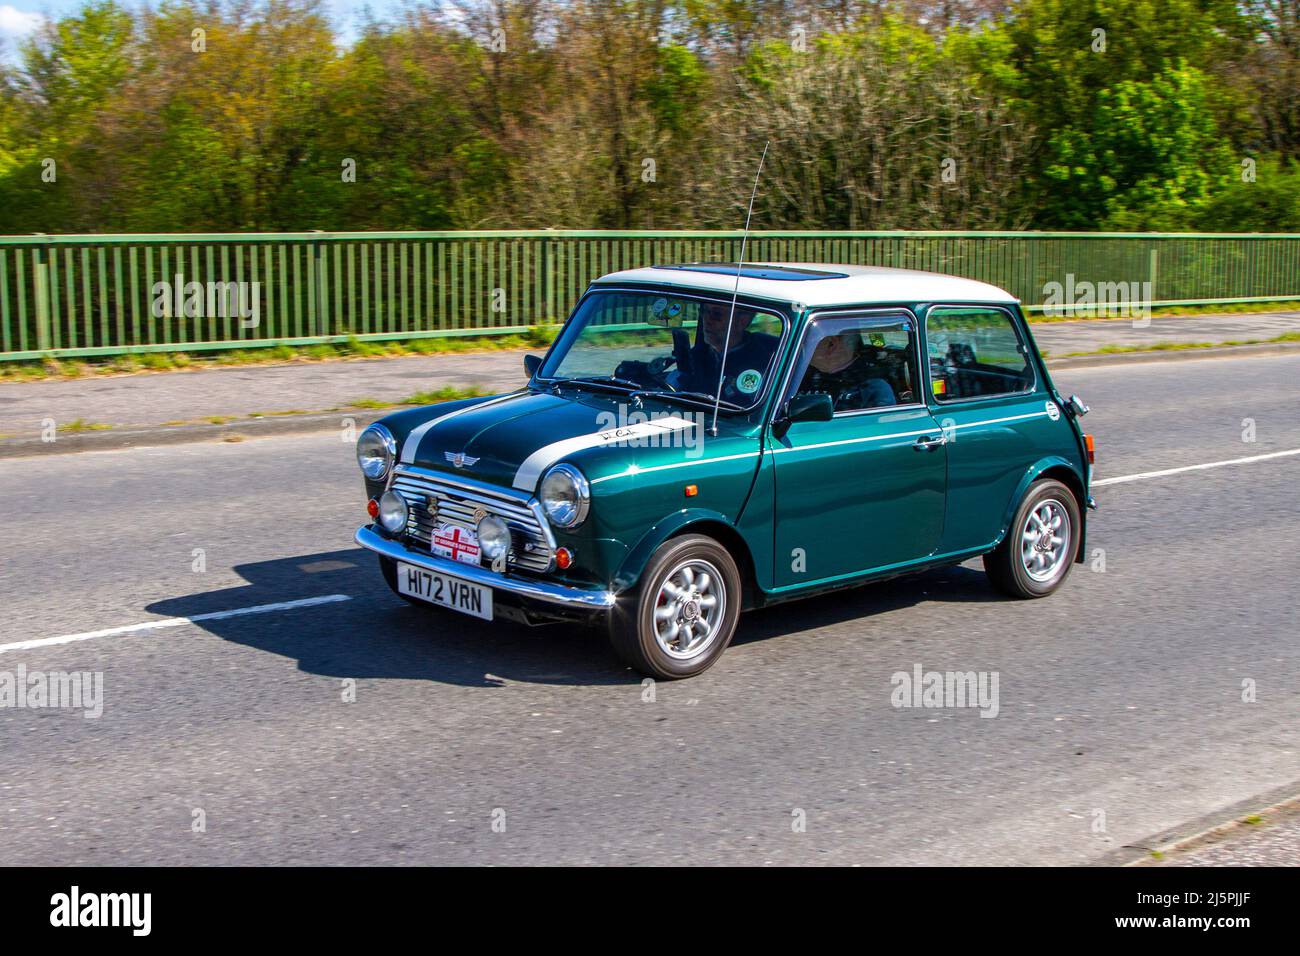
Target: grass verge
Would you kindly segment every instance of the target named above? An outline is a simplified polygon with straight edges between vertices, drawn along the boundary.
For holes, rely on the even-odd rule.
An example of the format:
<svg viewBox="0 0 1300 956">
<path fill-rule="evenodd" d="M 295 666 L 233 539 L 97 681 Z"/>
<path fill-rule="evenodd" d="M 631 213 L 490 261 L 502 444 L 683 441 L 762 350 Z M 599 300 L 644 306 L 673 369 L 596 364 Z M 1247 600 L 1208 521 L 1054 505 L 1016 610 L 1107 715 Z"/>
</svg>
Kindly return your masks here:
<svg viewBox="0 0 1300 956">
<path fill-rule="evenodd" d="M 177 352 L 151 352 L 91 359 L 48 359 L 26 362 L 0 362 L 0 382 L 65 379 L 184 369 L 268 365 L 421 355 L 447 354 L 549 347 L 559 329 L 558 325 L 536 326 L 526 334 L 464 337 L 446 337 L 386 342 L 370 342 L 352 338 L 342 343 L 295 347 L 285 346 L 195 353 Z"/>
<path fill-rule="evenodd" d="M 287 417 L 316 414 L 339 413 L 361 410 L 381 410 L 430 405 L 464 398 L 481 397 L 492 394 L 488 389 L 475 385 L 466 387 L 452 386 L 417 392 L 396 401 L 387 401 L 370 398 L 361 398 L 334 408 L 313 410 L 299 409 L 276 411 L 262 411 L 238 415 L 213 415 L 194 420 L 172 420 L 161 422 L 161 426 L 222 425 L 245 422 L 266 418 Z M 60 426 L 64 431 L 77 432 L 110 429 L 113 425 L 88 423 L 79 419 L 68 425 Z M 243 440 L 242 436 L 232 436 L 226 440 Z"/>
<path fill-rule="evenodd" d="M 1271 303 L 1233 303 L 1221 305 L 1173 307 L 1151 311 L 1151 318 L 1193 317 L 1202 316 L 1264 314 L 1300 311 L 1300 301 L 1284 301 Z M 1047 324 L 1059 322 L 1102 320 L 1130 320 L 1132 316 L 1116 316 L 1088 314 L 1086 306 L 1071 306 L 1073 314 L 1065 316 L 1047 316 L 1040 313 L 1025 312 L 1030 324 Z"/>
<path fill-rule="evenodd" d="M 557 323 L 534 326 L 528 333 L 515 335 L 445 337 L 385 342 L 362 341 L 354 337 L 342 343 L 292 347 L 283 345 L 271 347 L 195 353 L 177 352 L 152 352 L 91 359 L 48 359 L 26 362 L 0 362 L 0 382 L 77 378 L 196 368 L 271 365 L 419 355 L 447 354 L 549 347 L 561 327 Z M 1300 311 L 1300 300 L 1274 303 L 1239 303 L 1226 305 L 1172 308 L 1153 312 L 1155 318 L 1269 313 L 1283 311 Z M 1087 316 L 1045 316 L 1031 312 L 1028 317 L 1031 324 L 1086 320 Z"/>
<path fill-rule="evenodd" d="M 1266 339 L 1252 339 L 1211 342 L 1159 342 L 1138 346 L 1125 346 L 1109 345 L 1093 351 L 1065 353 L 1060 355 L 1044 351 L 1043 358 L 1068 358 L 1098 355 L 1175 351 L 1271 344 L 1300 341 L 1300 332 L 1290 332 Z"/>
<path fill-rule="evenodd" d="M 111 424 L 88 422 L 80 418 L 78 418 L 70 422 L 58 426 L 58 429 L 68 433 L 82 433 L 92 431 L 110 430 L 113 426 Z"/>
</svg>

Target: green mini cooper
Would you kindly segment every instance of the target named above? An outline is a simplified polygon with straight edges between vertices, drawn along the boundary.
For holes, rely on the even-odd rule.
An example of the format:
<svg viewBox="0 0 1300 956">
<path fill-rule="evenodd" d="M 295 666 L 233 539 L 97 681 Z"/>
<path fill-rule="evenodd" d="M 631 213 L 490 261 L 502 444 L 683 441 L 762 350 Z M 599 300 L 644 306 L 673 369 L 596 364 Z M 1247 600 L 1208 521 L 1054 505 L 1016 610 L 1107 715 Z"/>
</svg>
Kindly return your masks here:
<svg viewBox="0 0 1300 956">
<path fill-rule="evenodd" d="M 401 598 L 490 620 L 598 622 L 629 665 L 656 678 L 695 676 L 718 660 L 736 631 L 741 610 L 982 556 L 992 584 L 1017 598 L 1053 593 L 1083 554 L 1093 443 L 1076 422 L 1088 408 L 1057 393 L 1014 297 L 990 285 L 950 276 L 862 266 L 699 263 L 628 270 L 604 276 L 588 288 L 545 358 L 526 356 L 527 384 L 516 392 L 397 412 L 366 428 L 356 445 L 373 521 L 356 533 L 357 543 L 377 553 L 386 581 Z"/>
</svg>

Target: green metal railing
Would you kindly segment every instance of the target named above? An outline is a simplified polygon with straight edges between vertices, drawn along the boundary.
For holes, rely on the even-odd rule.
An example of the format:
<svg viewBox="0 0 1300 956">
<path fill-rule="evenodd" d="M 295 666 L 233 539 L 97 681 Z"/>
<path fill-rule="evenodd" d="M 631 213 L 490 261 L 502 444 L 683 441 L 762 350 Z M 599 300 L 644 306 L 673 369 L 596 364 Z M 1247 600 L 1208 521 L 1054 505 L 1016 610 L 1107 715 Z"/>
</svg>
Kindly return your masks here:
<svg viewBox="0 0 1300 956">
<path fill-rule="evenodd" d="M 109 355 L 128 352 L 218 349 L 344 341 L 513 333 L 564 318 L 590 280 L 607 272 L 646 265 L 703 260 L 734 261 L 740 250 L 740 231 L 531 231 L 38 236 L 0 237 L 0 360 Z M 867 264 L 943 272 L 991 282 L 1015 294 L 1031 310 L 1042 311 L 1049 282 L 1150 283 L 1152 307 L 1300 300 L 1300 234 L 1152 234 L 961 232 L 781 232 L 751 233 L 746 260 Z M 240 316 L 222 290 L 254 290 Z"/>
</svg>

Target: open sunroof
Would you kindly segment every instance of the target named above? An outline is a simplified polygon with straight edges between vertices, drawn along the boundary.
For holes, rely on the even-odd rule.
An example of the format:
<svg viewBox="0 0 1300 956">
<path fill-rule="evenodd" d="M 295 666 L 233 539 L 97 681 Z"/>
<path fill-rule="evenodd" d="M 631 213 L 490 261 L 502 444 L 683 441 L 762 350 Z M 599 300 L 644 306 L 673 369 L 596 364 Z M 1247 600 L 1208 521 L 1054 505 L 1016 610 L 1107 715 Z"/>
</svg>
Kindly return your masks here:
<svg viewBox="0 0 1300 956">
<path fill-rule="evenodd" d="M 845 273 L 777 265 L 745 265 L 740 270 L 740 276 L 747 278 L 792 281 L 801 281 L 848 277 Z M 735 276 L 737 272 L 737 263 L 694 263 L 654 266 L 659 269 L 718 274 Z"/>
</svg>

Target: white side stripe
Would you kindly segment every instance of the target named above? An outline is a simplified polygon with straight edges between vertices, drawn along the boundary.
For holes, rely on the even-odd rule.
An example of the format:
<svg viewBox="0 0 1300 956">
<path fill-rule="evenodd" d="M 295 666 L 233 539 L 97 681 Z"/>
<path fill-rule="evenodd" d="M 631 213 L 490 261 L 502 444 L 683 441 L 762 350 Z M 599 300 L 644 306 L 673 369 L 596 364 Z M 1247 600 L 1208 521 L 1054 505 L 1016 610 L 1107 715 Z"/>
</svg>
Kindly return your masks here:
<svg viewBox="0 0 1300 956">
<path fill-rule="evenodd" d="M 773 454 L 778 454 L 860 443 L 885 441 L 891 439 L 911 437 L 936 433 L 934 427 L 915 431 L 861 437 L 806 445 L 788 447 L 779 447 L 772 449 Z M 1047 412 L 1037 412 L 989 420 L 970 422 L 949 426 L 937 425 L 939 432 L 977 427 L 1035 418 L 1046 417 Z"/>
<path fill-rule="evenodd" d="M 876 435 L 788 447 L 777 447 L 772 449 L 773 454 L 796 452 L 861 443 L 885 441 L 891 439 L 917 436 L 936 433 L 934 428 L 882 435 Z"/>
<path fill-rule="evenodd" d="M 575 452 L 589 448 L 635 441 L 645 438 L 652 438 L 699 427 L 695 422 L 675 416 L 667 416 L 648 420 L 631 426 L 619 427 L 577 436 L 543 446 L 532 453 L 523 461 L 516 473 L 512 483 L 515 488 L 532 492 L 543 471 L 550 465 Z"/>
<path fill-rule="evenodd" d="M 735 454 L 706 459 L 695 459 L 642 468 L 632 466 L 622 472 L 597 478 L 591 480 L 591 485 L 613 479 L 691 466 L 703 466 L 715 463 L 754 457 L 759 457 L 760 453 L 755 451 Z"/>
<path fill-rule="evenodd" d="M 1135 481 L 1227 466 L 1279 458 L 1300 454 L 1300 448 L 1278 452 L 1167 469 L 1102 479 L 1091 482 L 1092 487 L 1131 482 Z"/>
<path fill-rule="evenodd" d="M 1048 417 L 1048 413 L 1044 411 L 976 422 L 969 422 L 952 426 L 953 429 L 969 428 L 1020 420 L 1031 419 L 1041 417 Z"/>
<path fill-rule="evenodd" d="M 520 390 L 502 396 L 455 410 L 429 420 L 411 431 L 403 444 L 400 457 L 400 461 L 405 464 L 414 464 L 416 453 L 421 442 L 429 430 L 438 424 L 462 414 L 491 406 L 519 396 Z"/>
<path fill-rule="evenodd" d="M 211 620 L 220 620 L 239 616 L 294 609 L 350 600 L 350 595 L 334 594 L 324 596 L 195 615 L 188 617 L 170 618 L 130 625 L 54 637 L 36 639 L 0 645 L 0 653 L 79 642 L 92 639 L 181 626 L 188 624 Z"/>
</svg>

